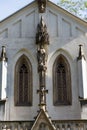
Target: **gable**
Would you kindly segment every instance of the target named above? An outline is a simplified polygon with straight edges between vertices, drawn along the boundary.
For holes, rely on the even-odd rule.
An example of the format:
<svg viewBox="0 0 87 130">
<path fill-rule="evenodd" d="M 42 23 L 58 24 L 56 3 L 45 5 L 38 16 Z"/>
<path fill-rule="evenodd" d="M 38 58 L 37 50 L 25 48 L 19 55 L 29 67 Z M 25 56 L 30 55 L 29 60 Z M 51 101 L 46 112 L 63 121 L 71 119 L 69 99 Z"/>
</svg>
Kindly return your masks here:
<svg viewBox="0 0 87 130">
<path fill-rule="evenodd" d="M 35 23 L 38 19 L 37 20 L 38 16 L 37 18 L 37 12 L 38 8 L 36 2 L 33 2 L 24 8 L 18 11 L 12 15 L 0 22 L 0 37 L 5 38 L 20 38 L 24 37 L 26 38 L 34 36 L 32 37 L 34 37 L 36 32 L 34 31 L 36 30 Z"/>
<path fill-rule="evenodd" d="M 55 130 L 55 128 L 53 124 L 52 123 L 52 122 L 49 117 L 47 113 L 48 112 L 45 112 L 42 108 L 39 112 L 38 116 L 37 116 L 35 121 L 31 129 L 32 130 L 40 130 L 44 129 L 49 130 Z"/>
<path fill-rule="evenodd" d="M 37 2 L 32 2 L 31 4 L 22 9 L 0 23 L 0 38 L 30 38 L 35 37 L 36 33 L 37 26 L 40 20 L 40 15 L 42 15 L 38 13 L 38 9 Z M 47 3 L 46 13 L 43 14 L 44 18 L 45 23 L 46 22 L 48 30 L 50 37 L 70 37 L 82 35 L 85 35 L 87 31 L 87 26 L 86 28 L 87 23 L 71 14 L 68 12 L 57 6 L 49 1 Z"/>
<path fill-rule="evenodd" d="M 72 14 L 67 11 L 56 5 L 51 2 L 49 2 L 48 5 L 49 5 L 48 8 L 49 12 L 48 10 L 49 21 L 48 19 L 49 26 L 48 24 L 50 31 L 48 32 L 52 33 L 49 35 L 53 36 L 53 35 L 58 37 L 62 36 L 63 37 L 71 37 L 76 36 L 85 35 L 87 31 L 86 32 L 87 26 L 87 22 L 86 22 Z"/>
</svg>

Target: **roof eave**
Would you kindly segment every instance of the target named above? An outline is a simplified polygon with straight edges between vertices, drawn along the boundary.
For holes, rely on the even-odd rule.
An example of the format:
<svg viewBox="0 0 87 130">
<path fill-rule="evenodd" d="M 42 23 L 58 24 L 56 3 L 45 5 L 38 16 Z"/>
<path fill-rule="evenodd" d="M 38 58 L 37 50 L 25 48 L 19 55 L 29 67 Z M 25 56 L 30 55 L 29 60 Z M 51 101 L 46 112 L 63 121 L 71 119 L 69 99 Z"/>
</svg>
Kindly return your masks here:
<svg viewBox="0 0 87 130">
<path fill-rule="evenodd" d="M 83 25 L 87 26 L 87 21 L 84 20 L 78 17 L 66 10 L 54 3 L 48 0 L 49 4 L 58 10 L 59 10 L 65 14 L 71 17 L 75 20 L 79 22 L 80 23 L 85 24 Z"/>
</svg>

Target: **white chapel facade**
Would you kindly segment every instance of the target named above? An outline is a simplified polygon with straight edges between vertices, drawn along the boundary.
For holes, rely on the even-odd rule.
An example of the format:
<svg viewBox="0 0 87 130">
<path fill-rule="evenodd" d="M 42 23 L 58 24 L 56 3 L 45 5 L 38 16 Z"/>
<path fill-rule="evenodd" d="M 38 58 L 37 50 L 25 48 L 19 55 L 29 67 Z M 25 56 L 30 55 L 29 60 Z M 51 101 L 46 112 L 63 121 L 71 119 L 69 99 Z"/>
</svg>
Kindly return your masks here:
<svg viewBox="0 0 87 130">
<path fill-rule="evenodd" d="M 51 121 L 53 120 L 80 120 L 87 119 L 87 22 L 84 21 L 71 14 L 53 3 L 47 0 L 36 0 L 7 18 L 0 22 L 0 51 L 1 55 L 0 60 L 0 121 L 33 121 L 36 119 L 32 129 L 38 129 L 37 122 L 41 123 L 41 119 L 46 118 L 43 122 L 48 123 L 49 129 L 55 129 Z M 46 126 L 42 123 L 40 124 L 41 128 Z M 50 115 L 51 120 L 49 118 Z"/>
</svg>

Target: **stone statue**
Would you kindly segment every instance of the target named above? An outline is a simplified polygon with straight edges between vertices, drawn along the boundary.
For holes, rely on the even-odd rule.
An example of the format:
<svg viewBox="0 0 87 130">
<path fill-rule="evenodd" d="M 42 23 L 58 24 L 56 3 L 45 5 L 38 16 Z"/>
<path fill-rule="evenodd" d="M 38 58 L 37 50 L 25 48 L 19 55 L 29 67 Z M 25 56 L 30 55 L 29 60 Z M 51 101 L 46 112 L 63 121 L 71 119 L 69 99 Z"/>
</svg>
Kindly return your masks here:
<svg viewBox="0 0 87 130">
<path fill-rule="evenodd" d="M 39 25 L 38 23 L 36 37 L 37 51 L 37 56 L 38 66 L 39 80 L 40 87 L 39 90 L 36 91 L 39 92 L 40 99 L 40 103 L 39 105 L 41 110 L 42 108 L 46 110 L 46 94 L 48 91 L 47 89 L 46 91 L 45 84 L 45 77 L 46 73 L 45 75 L 47 68 L 46 64 L 47 60 L 47 46 L 45 46 L 49 44 L 49 36 L 47 32 L 47 28 L 45 23 L 44 22 L 43 18 L 41 16 L 41 20 Z M 44 0 L 38 0 L 39 4 L 42 4 L 41 8 L 43 9 L 42 6 L 44 7 L 44 2 L 47 2 Z M 41 125 L 40 130 L 45 130 L 43 126 L 44 125 Z"/>
<path fill-rule="evenodd" d="M 47 0 L 37 0 L 38 2 L 39 11 L 40 13 L 44 13 L 46 9 L 46 4 Z"/>
<path fill-rule="evenodd" d="M 36 38 L 36 44 L 39 44 L 41 46 L 47 44 L 49 44 L 49 36 L 47 32 L 47 28 L 45 23 L 44 22 L 42 16 L 41 19 L 40 24 L 38 24 Z"/>
<path fill-rule="evenodd" d="M 38 71 L 42 71 L 40 70 L 45 71 L 46 69 L 46 65 L 45 67 L 46 59 L 46 53 L 45 49 L 41 46 L 40 50 L 39 48 L 37 52 L 38 65 Z"/>
</svg>

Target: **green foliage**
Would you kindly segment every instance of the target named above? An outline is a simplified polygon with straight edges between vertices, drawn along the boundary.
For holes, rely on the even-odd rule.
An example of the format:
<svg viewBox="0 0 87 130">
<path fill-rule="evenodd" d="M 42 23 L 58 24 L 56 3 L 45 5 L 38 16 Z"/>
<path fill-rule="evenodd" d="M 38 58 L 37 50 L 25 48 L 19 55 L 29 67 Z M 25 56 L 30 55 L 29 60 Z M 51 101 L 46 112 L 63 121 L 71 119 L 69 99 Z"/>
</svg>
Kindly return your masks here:
<svg viewBox="0 0 87 130">
<path fill-rule="evenodd" d="M 63 2 L 68 3 L 69 3 L 69 0 L 61 0 L 61 3 L 65 3 Z"/>
<path fill-rule="evenodd" d="M 87 9 L 87 2 L 85 0 L 84 5 Z"/>
<path fill-rule="evenodd" d="M 79 1 L 67 0 L 60 0 L 60 2 L 58 2 L 58 5 L 70 12 L 75 15 L 79 17 L 85 19 L 83 20 L 87 20 L 87 11 L 86 13 L 87 9 L 87 1 L 77 0 Z"/>
</svg>

